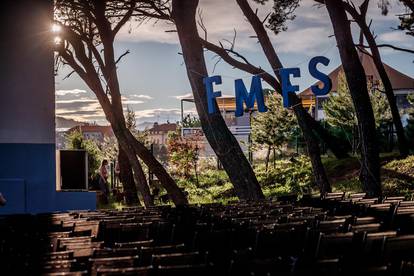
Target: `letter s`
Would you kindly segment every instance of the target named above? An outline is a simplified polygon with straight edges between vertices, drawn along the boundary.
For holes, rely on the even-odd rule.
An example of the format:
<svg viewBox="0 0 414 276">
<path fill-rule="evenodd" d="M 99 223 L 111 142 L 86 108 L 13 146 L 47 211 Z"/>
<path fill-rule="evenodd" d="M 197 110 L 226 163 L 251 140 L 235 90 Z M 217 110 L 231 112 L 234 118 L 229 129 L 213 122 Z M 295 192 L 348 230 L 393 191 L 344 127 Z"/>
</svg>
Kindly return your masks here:
<svg viewBox="0 0 414 276">
<path fill-rule="evenodd" d="M 314 95 L 319 96 L 325 95 L 329 93 L 332 88 L 332 82 L 330 78 L 325 74 L 319 71 L 318 71 L 317 67 L 318 63 L 321 63 L 326 66 L 328 65 L 330 61 L 328 58 L 322 56 L 318 56 L 313 58 L 312 58 L 310 62 L 309 63 L 309 73 L 315 78 L 319 80 L 324 84 L 322 89 L 317 86 L 319 85 L 315 85 L 311 86 L 311 89 L 314 94 Z"/>
</svg>

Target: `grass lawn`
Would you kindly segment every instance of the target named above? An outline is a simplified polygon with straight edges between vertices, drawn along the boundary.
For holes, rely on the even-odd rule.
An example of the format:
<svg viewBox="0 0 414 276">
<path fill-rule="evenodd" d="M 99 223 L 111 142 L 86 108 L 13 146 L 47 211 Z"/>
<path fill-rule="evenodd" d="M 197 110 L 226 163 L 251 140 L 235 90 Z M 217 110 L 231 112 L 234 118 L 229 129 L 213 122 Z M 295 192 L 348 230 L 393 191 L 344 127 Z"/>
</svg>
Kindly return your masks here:
<svg viewBox="0 0 414 276">
<path fill-rule="evenodd" d="M 294 159 L 286 159 L 278 160 L 274 163 L 270 162 L 268 171 L 266 171 L 263 163 L 257 162 L 254 167 L 259 182 L 266 197 L 274 197 L 295 194 L 299 197 L 306 193 L 317 193 L 318 189 L 313 182 L 313 177 L 310 162 L 306 157 L 302 156 Z M 227 175 L 224 170 L 218 170 L 214 168 L 204 168 L 199 171 L 198 180 L 194 177 L 187 179 L 177 179 L 177 184 L 187 192 L 190 203 L 197 204 L 218 202 L 227 203 L 227 202 L 237 200 L 233 187 L 229 180 Z M 382 166 L 381 173 L 384 195 L 404 195 L 410 197 L 414 192 L 414 156 L 410 156 L 404 159 L 397 159 L 397 154 L 381 154 L 381 162 Z M 362 192 L 362 186 L 358 179 L 360 166 L 360 160 L 355 156 L 340 160 L 330 157 L 323 157 L 323 162 L 334 191 L 357 192 Z M 111 199 L 109 204 L 100 206 L 99 208 L 121 209 L 124 205 Z"/>
</svg>

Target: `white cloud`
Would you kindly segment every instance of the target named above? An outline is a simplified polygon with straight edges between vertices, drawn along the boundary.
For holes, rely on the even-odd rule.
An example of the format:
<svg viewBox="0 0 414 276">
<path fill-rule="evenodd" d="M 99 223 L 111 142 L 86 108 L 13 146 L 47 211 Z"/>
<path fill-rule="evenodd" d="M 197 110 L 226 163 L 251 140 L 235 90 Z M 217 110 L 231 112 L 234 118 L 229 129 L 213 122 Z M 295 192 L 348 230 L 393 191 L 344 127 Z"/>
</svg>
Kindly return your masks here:
<svg viewBox="0 0 414 276">
<path fill-rule="evenodd" d="M 333 34 L 331 23 L 326 9 L 323 5 L 319 5 L 313 0 L 302 0 L 299 7 L 296 11 L 296 20 L 288 22 L 288 31 L 275 36 L 269 29 L 269 35 L 273 43 L 280 53 L 296 53 L 300 54 L 313 55 L 327 49 L 330 45 L 334 43 L 334 38 L 330 39 L 329 36 Z M 215 43 L 226 40 L 232 40 L 235 28 L 237 31 L 236 50 L 240 50 L 261 51 L 257 44 L 257 39 L 253 38 L 254 32 L 235 1 L 211 0 L 200 0 L 199 9 L 202 15 L 203 21 L 208 31 L 208 40 Z M 153 20 L 136 27 L 137 22 L 133 28 L 129 25 L 125 26 L 117 39 L 138 42 L 147 41 L 174 44 L 179 44 L 176 32 L 164 32 L 168 30 L 174 30 L 175 26 L 171 23 L 163 21 L 159 21 L 155 25 Z M 367 19 L 373 19 L 373 24 L 372 29 L 378 29 L 383 31 L 398 26 L 398 19 L 397 15 L 404 11 L 403 6 L 395 1 L 391 1 L 390 11 L 387 16 L 381 15 L 381 11 L 378 7 L 376 1 L 371 1 Z M 260 5 L 252 1 L 248 1 L 254 10 L 258 9 L 259 18 L 263 19 L 272 8 L 272 1 L 268 1 L 265 5 Z M 362 4 L 363 0 L 354 0 L 355 5 L 358 6 Z M 203 31 L 199 28 L 200 35 L 204 35 Z M 131 29 L 131 33 L 127 32 Z"/>
<path fill-rule="evenodd" d="M 404 32 L 400 31 L 390 31 L 392 32 L 387 32 L 382 34 L 378 36 L 378 41 L 381 42 L 393 44 L 404 47 L 411 47 L 414 43 L 414 41 L 412 37 L 405 34 Z"/>
<path fill-rule="evenodd" d="M 181 117 L 181 111 L 180 109 L 170 108 L 157 108 L 155 109 L 136 110 L 135 113 L 137 120 L 138 123 L 147 122 L 164 122 L 168 121 L 171 122 L 175 122 L 180 121 Z M 185 113 L 184 115 L 188 114 L 192 114 L 193 116 L 197 114 L 195 107 L 191 107 L 193 108 L 186 108 Z"/>
<path fill-rule="evenodd" d="M 78 104 L 87 103 L 98 103 L 98 100 L 96 99 L 88 98 L 84 97 L 79 99 L 61 100 L 56 100 L 55 103 L 58 104 L 75 103 L 73 104 L 80 103 Z"/>
<path fill-rule="evenodd" d="M 84 90 L 78 89 L 73 89 L 71 90 L 57 90 L 61 92 L 56 93 L 56 115 L 69 119 L 85 122 L 96 122 L 102 124 L 108 124 L 105 115 L 101 106 L 95 95 Z M 135 110 L 137 105 L 140 105 L 145 103 L 149 100 L 154 99 L 151 96 L 143 94 L 126 94 L 121 97 L 125 111 L 127 106 Z M 166 111 L 162 110 L 158 111 L 163 115 Z M 143 112 L 148 116 L 152 112 Z M 170 117 L 174 117 L 172 112 Z"/>
<path fill-rule="evenodd" d="M 175 116 L 180 115 L 181 112 L 180 109 L 176 109 L 172 108 L 173 109 L 163 108 L 156 108 L 158 109 L 153 109 L 139 110 L 135 111 L 135 112 L 137 119 L 146 118 L 156 117 Z"/>
<path fill-rule="evenodd" d="M 74 94 L 76 95 L 88 93 L 87 92 L 86 90 L 78 89 L 73 89 L 71 90 L 56 90 L 56 93 L 54 93 L 58 96 L 62 96 Z"/>
<path fill-rule="evenodd" d="M 154 98 L 148 95 L 138 94 L 129 94 L 131 95 L 126 95 L 130 98 L 136 98 L 148 100 L 152 100 Z"/>
<path fill-rule="evenodd" d="M 255 39 L 248 38 L 252 33 L 250 26 L 245 20 L 235 1 L 209 0 L 200 0 L 199 10 L 202 15 L 204 24 L 207 27 L 209 40 L 215 42 L 219 40 L 227 39 L 232 40 L 234 30 L 236 27 L 238 33 L 237 46 L 243 48 L 250 48 L 255 46 Z M 177 33 L 175 31 L 175 26 L 171 22 L 161 21 L 156 22 L 152 20 L 141 24 L 134 22 L 125 25 L 120 31 L 116 39 L 120 41 L 143 42 L 155 42 L 171 44 L 179 44 Z M 204 35 L 202 30 L 199 28 L 200 35 Z M 271 6 L 268 2 L 267 7 Z M 253 4 L 255 7 L 260 5 Z"/>
<path fill-rule="evenodd" d="M 170 96 L 172 98 L 176 98 L 174 99 L 180 100 L 188 98 L 192 98 L 193 94 L 194 93 L 185 93 L 187 94 L 180 95 Z"/>
<path fill-rule="evenodd" d="M 150 95 L 134 94 L 128 95 L 130 94 L 121 96 L 122 102 L 125 105 L 131 105 L 142 104 L 147 102 L 147 100 L 151 100 L 153 99 Z"/>
<path fill-rule="evenodd" d="M 321 54 L 321 50 L 327 50 L 328 46 L 329 48 L 334 41 L 334 40 L 329 41 L 328 37 L 330 34 L 330 30 L 325 27 L 310 27 L 312 28 L 297 29 L 282 33 L 278 37 L 276 47 L 277 50 L 282 53 L 301 53 L 307 55 Z"/>
<path fill-rule="evenodd" d="M 136 22 L 131 22 L 123 26 L 117 35 L 116 40 L 120 41 L 137 42 L 157 42 L 171 44 L 178 44 L 178 38 L 176 32 L 166 32 L 168 31 L 175 30 L 175 26 L 171 23 L 166 21 L 158 21 L 150 20 L 142 23 Z"/>
<path fill-rule="evenodd" d="M 123 100 L 122 103 L 128 105 L 142 104 L 146 102 L 143 101 L 135 100 Z"/>
</svg>

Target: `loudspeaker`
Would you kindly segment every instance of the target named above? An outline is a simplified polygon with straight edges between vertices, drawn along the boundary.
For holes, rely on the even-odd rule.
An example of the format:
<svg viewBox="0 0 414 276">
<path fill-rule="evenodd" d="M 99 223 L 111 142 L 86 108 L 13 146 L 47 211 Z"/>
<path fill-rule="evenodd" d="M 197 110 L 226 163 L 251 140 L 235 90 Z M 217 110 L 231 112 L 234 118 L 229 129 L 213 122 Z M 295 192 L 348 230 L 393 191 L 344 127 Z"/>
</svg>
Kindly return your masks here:
<svg viewBox="0 0 414 276">
<path fill-rule="evenodd" d="M 56 185 L 57 190 L 88 190 L 88 153 L 84 150 L 58 150 L 57 153 L 57 160 L 56 164 L 57 170 L 57 178 Z"/>
</svg>

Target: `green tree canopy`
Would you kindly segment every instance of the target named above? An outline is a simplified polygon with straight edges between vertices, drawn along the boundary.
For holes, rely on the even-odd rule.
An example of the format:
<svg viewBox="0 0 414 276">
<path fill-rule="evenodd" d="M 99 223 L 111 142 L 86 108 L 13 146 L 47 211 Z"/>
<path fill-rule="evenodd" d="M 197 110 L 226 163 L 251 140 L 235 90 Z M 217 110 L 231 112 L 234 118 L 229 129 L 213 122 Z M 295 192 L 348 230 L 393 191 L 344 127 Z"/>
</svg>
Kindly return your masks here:
<svg viewBox="0 0 414 276">
<path fill-rule="evenodd" d="M 281 96 L 278 94 L 274 93 L 268 95 L 266 99 L 266 106 L 268 107 L 268 111 L 264 113 L 259 113 L 252 119 L 252 140 L 256 145 L 260 145 L 268 147 L 268 149 L 279 149 L 290 140 L 297 126 L 296 118 L 291 111 L 283 107 Z"/>
<path fill-rule="evenodd" d="M 358 124 L 355 110 L 344 73 L 342 71 L 338 77 L 338 88 L 335 94 L 331 95 L 323 104 L 323 108 L 326 120 L 331 126 L 342 128 L 343 130 L 351 132 L 354 126 Z M 384 123 L 392 122 L 392 118 L 391 113 L 386 96 L 381 91 L 381 84 L 379 88 L 375 88 L 371 83 L 368 83 L 368 89 L 370 92 L 370 96 L 375 118 L 377 128 Z"/>
<path fill-rule="evenodd" d="M 182 124 L 181 122 L 182 127 L 186 128 L 197 127 L 201 127 L 201 124 L 200 119 L 194 116 L 192 116 L 189 114 L 183 118 Z"/>
<path fill-rule="evenodd" d="M 73 150 L 85 150 L 88 155 L 88 161 L 89 173 L 91 176 L 95 176 L 100 165 L 102 158 L 102 153 L 97 143 L 93 140 L 89 140 L 85 139 L 80 131 L 71 131 L 66 137 L 66 148 Z"/>
</svg>

